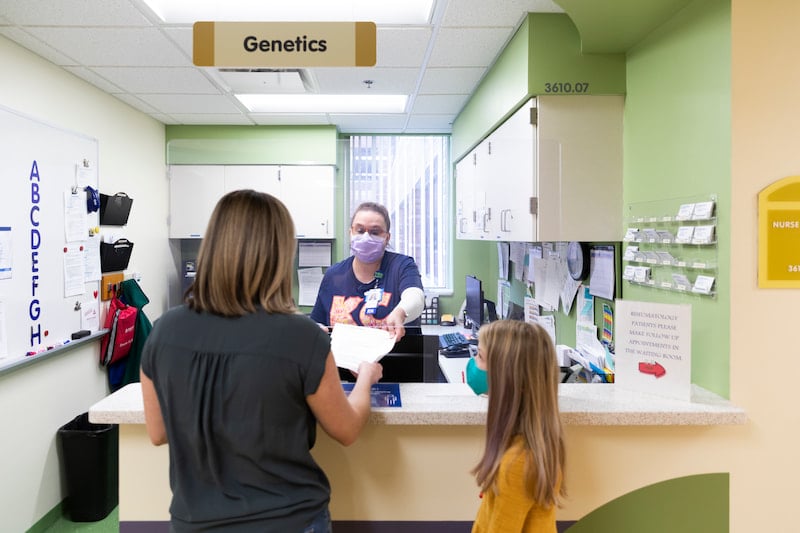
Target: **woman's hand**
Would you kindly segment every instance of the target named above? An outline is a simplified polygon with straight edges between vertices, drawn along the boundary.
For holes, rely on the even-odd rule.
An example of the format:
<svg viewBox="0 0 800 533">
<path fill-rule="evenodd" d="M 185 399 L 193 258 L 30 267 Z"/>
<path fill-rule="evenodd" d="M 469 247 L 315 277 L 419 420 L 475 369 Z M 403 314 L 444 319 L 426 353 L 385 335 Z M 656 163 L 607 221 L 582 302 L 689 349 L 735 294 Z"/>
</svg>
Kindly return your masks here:
<svg viewBox="0 0 800 533">
<path fill-rule="evenodd" d="M 365 380 L 370 386 L 378 382 L 381 378 L 383 369 L 381 364 L 364 361 L 362 361 L 359 365 L 357 372 L 352 372 L 357 380 Z"/>
<path fill-rule="evenodd" d="M 407 316 L 403 308 L 397 306 L 384 320 L 381 327 L 393 334 L 396 342 L 400 340 L 404 336 L 405 332 L 404 324 Z"/>
</svg>

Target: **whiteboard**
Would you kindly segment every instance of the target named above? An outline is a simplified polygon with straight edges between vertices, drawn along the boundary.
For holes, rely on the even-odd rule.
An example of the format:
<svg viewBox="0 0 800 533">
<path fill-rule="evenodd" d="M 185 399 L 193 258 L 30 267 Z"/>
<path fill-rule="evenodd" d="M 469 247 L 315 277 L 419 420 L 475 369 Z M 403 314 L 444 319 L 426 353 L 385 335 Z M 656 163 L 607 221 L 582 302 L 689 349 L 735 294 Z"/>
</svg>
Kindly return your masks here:
<svg viewBox="0 0 800 533">
<path fill-rule="evenodd" d="M 97 189 L 98 140 L 62 129 L 0 106 L 0 184 L 2 188 L 0 195 L 0 369 L 23 359 L 59 346 L 91 319 L 95 319 L 99 304 L 100 269 L 99 264 L 99 235 L 89 237 L 89 230 L 98 226 L 98 212 L 87 213 L 85 185 Z"/>
</svg>

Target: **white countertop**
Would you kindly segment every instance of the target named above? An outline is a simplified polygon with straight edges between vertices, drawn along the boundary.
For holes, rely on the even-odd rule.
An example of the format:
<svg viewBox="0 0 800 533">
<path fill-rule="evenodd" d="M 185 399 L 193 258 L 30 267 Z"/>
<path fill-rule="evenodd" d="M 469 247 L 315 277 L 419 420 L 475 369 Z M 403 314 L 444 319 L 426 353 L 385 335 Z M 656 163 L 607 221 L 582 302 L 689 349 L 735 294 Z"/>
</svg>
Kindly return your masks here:
<svg viewBox="0 0 800 533">
<path fill-rule="evenodd" d="M 731 425 L 747 423 L 747 416 L 743 409 L 733 406 L 728 400 L 692 384 L 692 398 L 690 402 L 681 401 L 625 390 L 610 384 L 570 384 L 559 384 L 559 402 L 564 423 L 568 425 L 591 426 L 620 426 Z M 373 408 L 369 423 L 379 425 L 485 425 L 488 398 L 476 396 L 467 385 L 460 383 L 400 383 L 402 407 Z M 94 423 L 144 424 L 144 417 L 140 383 L 134 383 L 126 386 L 93 405 L 89 410 L 89 420 Z"/>
</svg>

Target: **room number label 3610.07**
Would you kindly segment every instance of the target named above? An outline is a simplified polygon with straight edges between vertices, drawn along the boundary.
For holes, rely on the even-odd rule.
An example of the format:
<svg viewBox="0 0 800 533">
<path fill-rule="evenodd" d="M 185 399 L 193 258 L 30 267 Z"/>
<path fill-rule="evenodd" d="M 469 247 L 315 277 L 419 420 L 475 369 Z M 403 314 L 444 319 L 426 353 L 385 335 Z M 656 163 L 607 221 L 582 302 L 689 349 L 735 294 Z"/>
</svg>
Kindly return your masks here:
<svg viewBox="0 0 800 533">
<path fill-rule="evenodd" d="M 552 82 L 550 83 L 545 83 L 545 93 L 582 94 L 587 93 L 589 89 L 589 82 Z"/>
</svg>

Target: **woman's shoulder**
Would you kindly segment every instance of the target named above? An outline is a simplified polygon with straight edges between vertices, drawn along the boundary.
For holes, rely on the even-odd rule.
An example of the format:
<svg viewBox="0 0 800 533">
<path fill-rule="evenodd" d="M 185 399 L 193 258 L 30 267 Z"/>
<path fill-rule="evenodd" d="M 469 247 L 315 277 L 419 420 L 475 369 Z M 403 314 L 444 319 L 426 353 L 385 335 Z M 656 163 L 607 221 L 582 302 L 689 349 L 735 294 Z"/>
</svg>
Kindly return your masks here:
<svg viewBox="0 0 800 533">
<path fill-rule="evenodd" d="M 169 323 L 174 321 L 179 320 L 188 313 L 192 313 L 185 304 L 182 304 L 168 309 L 157 318 L 154 322 L 154 324 L 159 323 Z"/>
<path fill-rule="evenodd" d="M 263 313 L 260 319 L 273 324 L 276 327 L 282 330 L 286 330 L 290 329 L 294 332 L 321 334 L 327 336 L 327 333 L 315 322 L 307 315 L 298 312 L 298 313 L 275 314 Z"/>
</svg>

